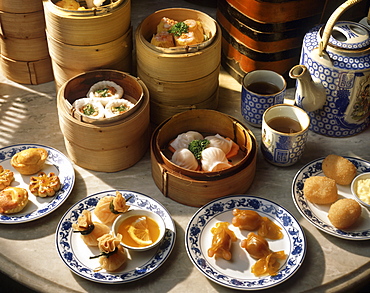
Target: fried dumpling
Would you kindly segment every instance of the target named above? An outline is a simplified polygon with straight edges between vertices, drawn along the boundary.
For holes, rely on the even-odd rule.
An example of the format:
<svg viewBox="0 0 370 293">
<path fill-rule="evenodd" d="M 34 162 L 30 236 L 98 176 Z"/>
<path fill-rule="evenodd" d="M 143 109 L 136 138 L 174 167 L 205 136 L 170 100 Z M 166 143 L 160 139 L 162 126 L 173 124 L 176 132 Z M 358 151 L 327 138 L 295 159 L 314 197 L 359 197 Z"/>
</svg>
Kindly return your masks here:
<svg viewBox="0 0 370 293">
<path fill-rule="evenodd" d="M 40 171 L 44 167 L 46 160 L 48 156 L 48 152 L 43 148 L 30 148 L 21 151 L 12 156 L 11 160 L 11 164 L 17 171 L 23 175 L 29 175 L 34 174 Z"/>
<path fill-rule="evenodd" d="M 77 222 L 72 224 L 73 232 L 76 233 L 80 233 L 83 240 L 86 245 L 91 246 L 98 246 L 98 238 L 110 232 L 110 228 L 106 225 L 102 223 L 98 222 L 92 221 L 92 216 L 90 210 L 83 210 L 80 216 L 78 217 Z"/>
<path fill-rule="evenodd" d="M 183 168 L 194 171 L 199 169 L 199 164 L 192 152 L 188 149 L 184 148 L 182 149 L 176 150 L 172 157 L 172 162 L 177 165 Z"/>
<path fill-rule="evenodd" d="M 8 169 L 4 169 L 0 164 L 0 190 L 2 190 L 9 186 L 14 179 L 14 173 Z"/>
<path fill-rule="evenodd" d="M 221 149 L 225 154 L 225 155 L 229 153 L 232 147 L 233 143 L 232 141 L 225 138 L 218 134 L 214 135 L 216 136 L 208 136 L 204 138 L 206 139 L 210 142 L 209 147 L 216 147 Z"/>
<path fill-rule="evenodd" d="M 236 227 L 238 227 L 243 230 L 248 230 L 253 231 L 258 229 L 262 220 L 262 218 L 257 212 L 252 210 L 248 210 L 234 209 L 233 211 L 233 215 L 232 224 Z"/>
<path fill-rule="evenodd" d="M 177 136 L 170 144 L 171 147 L 175 150 L 181 149 L 184 148 L 188 148 L 189 144 L 194 140 L 201 140 L 203 139 L 203 135 L 198 132 L 194 131 L 187 131 L 189 132 L 182 133 Z"/>
<path fill-rule="evenodd" d="M 266 217 L 261 217 L 260 227 L 258 229 L 258 235 L 262 236 L 263 237 L 268 238 L 273 240 L 277 240 L 283 238 L 283 234 L 281 231 L 281 227 L 274 223 L 273 221 Z"/>
<path fill-rule="evenodd" d="M 271 253 L 267 240 L 261 236 L 256 234 L 252 232 L 250 232 L 247 237 L 247 238 L 242 240 L 241 245 L 241 247 L 245 249 L 250 255 L 252 257 L 256 259 L 259 259 L 266 256 Z"/>
<path fill-rule="evenodd" d="M 107 271 L 115 271 L 121 268 L 126 262 L 127 258 L 126 251 L 120 243 L 122 239 L 122 235 L 118 233 L 116 237 L 110 234 L 106 234 L 98 238 L 98 247 L 101 253 L 99 257 L 100 269 L 104 269 Z"/>
<path fill-rule="evenodd" d="M 9 186 L 4 189 L 5 190 L 0 191 L 0 213 L 10 214 L 17 213 L 23 210 L 26 205 L 27 205 L 28 201 L 28 193 L 26 189 L 18 187 L 13 187 Z"/>
<path fill-rule="evenodd" d="M 209 171 L 211 172 L 220 171 L 228 168 L 232 166 L 231 165 L 228 161 L 225 154 L 221 149 L 214 147 L 208 147 L 202 151 L 201 158 L 202 171 Z"/>
<path fill-rule="evenodd" d="M 266 256 L 259 259 L 251 268 L 251 272 L 257 277 L 262 276 L 267 274 L 273 276 L 277 274 L 281 265 L 279 261 L 280 260 L 285 260 L 287 256 L 284 252 L 285 251 L 280 251 L 276 252 L 272 252 Z"/>
<path fill-rule="evenodd" d="M 117 217 L 122 213 L 126 212 L 126 211 L 131 207 L 126 204 L 126 200 L 122 195 L 120 192 L 116 191 L 116 196 L 106 196 L 100 199 L 95 209 L 94 208 L 94 213 L 102 223 L 108 225 L 112 224 Z"/>
<path fill-rule="evenodd" d="M 215 256 L 220 257 L 226 260 L 230 260 L 232 256 L 231 252 L 231 248 L 232 242 L 236 242 L 237 238 L 234 232 L 228 228 L 229 222 L 218 222 L 211 230 L 212 235 L 213 233 L 212 244 L 208 251 L 208 256 L 211 257 Z"/>
</svg>

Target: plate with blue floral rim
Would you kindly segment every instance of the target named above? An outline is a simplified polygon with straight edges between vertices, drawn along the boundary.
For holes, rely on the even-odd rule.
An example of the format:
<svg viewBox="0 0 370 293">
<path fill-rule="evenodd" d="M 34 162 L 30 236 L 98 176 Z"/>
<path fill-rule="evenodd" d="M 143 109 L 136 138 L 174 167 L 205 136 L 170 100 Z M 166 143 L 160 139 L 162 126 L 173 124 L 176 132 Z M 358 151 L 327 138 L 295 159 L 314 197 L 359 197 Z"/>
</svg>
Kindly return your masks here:
<svg viewBox="0 0 370 293">
<path fill-rule="evenodd" d="M 292 195 L 295 205 L 304 218 L 305 218 L 314 226 L 324 232 L 336 237 L 351 240 L 370 240 L 370 212 L 363 206 L 360 219 L 350 228 L 346 230 L 341 230 L 333 226 L 328 218 L 328 212 L 331 205 L 320 205 L 309 202 L 305 197 L 303 191 L 304 183 L 306 179 L 312 176 L 325 176 L 322 170 L 322 163 L 325 157 L 321 157 L 305 165 L 298 171 L 293 180 L 292 187 Z M 370 172 L 370 162 L 358 158 L 343 156 L 355 165 L 357 169 L 357 173 Z M 351 192 L 350 185 L 345 186 L 337 185 L 339 198 L 351 198 L 355 199 Z"/>
<path fill-rule="evenodd" d="M 229 288 L 241 290 L 259 290 L 273 287 L 284 282 L 294 275 L 301 266 L 306 254 L 306 240 L 304 232 L 301 226 L 291 213 L 281 206 L 269 200 L 260 197 L 244 195 L 233 195 L 220 198 L 212 201 L 200 208 L 192 217 L 187 226 L 185 237 L 185 244 L 188 256 L 197 269 L 207 278 L 218 284 Z M 235 208 L 240 209 L 256 211 L 262 216 L 270 219 L 282 228 L 283 238 L 278 240 L 268 240 L 269 246 L 272 251 L 279 251 L 283 250 L 287 256 L 286 260 L 281 262 L 279 272 L 274 276 L 268 276 L 256 277 L 251 271 L 251 267 L 256 261 L 240 245 L 241 240 L 245 238 L 251 231 L 244 231 L 234 227 L 231 223 L 233 216 L 232 212 Z M 208 250 L 211 246 L 213 236 L 210 230 L 219 222 L 230 222 L 229 229 L 233 231 L 237 237 L 237 241 L 232 243 L 231 252 L 233 257 L 228 261 L 221 258 L 208 257 Z"/>
<path fill-rule="evenodd" d="M 8 169 L 14 173 L 14 179 L 11 184 L 11 186 L 24 188 L 28 190 L 29 200 L 25 208 L 18 213 L 12 214 L 0 214 L 0 224 L 16 224 L 28 222 L 41 218 L 51 213 L 64 203 L 70 194 L 73 188 L 75 180 L 75 173 L 72 165 L 68 158 L 61 152 L 51 147 L 38 144 L 18 144 L 5 147 L 0 149 L 0 164 L 4 169 Z M 51 172 L 55 173 L 60 178 L 61 188 L 54 196 L 45 198 L 37 197 L 30 192 L 28 188 L 31 176 L 22 175 L 13 168 L 10 162 L 13 155 L 28 148 L 43 148 L 48 151 L 48 156 L 45 165 L 41 171 L 47 174 Z"/>
<path fill-rule="evenodd" d="M 156 270 L 167 260 L 173 249 L 176 238 L 176 229 L 172 217 L 163 205 L 149 196 L 137 192 L 124 190 L 109 190 L 93 194 L 86 197 L 76 203 L 64 214 L 59 223 L 56 230 L 56 248 L 60 256 L 63 261 L 71 271 L 81 277 L 94 282 L 108 284 L 120 284 L 127 283 L 138 280 L 147 276 Z M 98 258 L 89 258 L 100 254 L 98 247 L 90 247 L 85 244 L 78 233 L 73 233 L 72 224 L 77 222 L 79 216 L 83 210 L 88 210 L 92 212 L 92 221 L 99 221 L 96 217 L 93 212 L 99 200 L 106 196 L 116 196 L 116 191 L 120 192 L 126 200 L 131 209 L 139 209 L 148 210 L 156 213 L 164 219 L 166 230 L 165 236 L 160 245 L 150 250 L 138 252 L 127 251 L 128 259 L 122 269 L 114 272 L 109 272 L 103 269 L 97 270 L 100 266 Z"/>
</svg>

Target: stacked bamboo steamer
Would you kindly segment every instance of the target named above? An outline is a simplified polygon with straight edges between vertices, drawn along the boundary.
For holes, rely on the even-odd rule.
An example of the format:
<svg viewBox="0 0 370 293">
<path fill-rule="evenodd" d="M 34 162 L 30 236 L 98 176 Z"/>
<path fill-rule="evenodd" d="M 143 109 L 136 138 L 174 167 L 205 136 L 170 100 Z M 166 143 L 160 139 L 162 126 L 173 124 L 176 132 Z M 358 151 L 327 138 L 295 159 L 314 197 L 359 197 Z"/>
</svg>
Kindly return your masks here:
<svg viewBox="0 0 370 293">
<path fill-rule="evenodd" d="M 24 84 L 38 84 L 48 82 L 53 80 L 53 75 L 51 61 L 49 54 L 48 49 L 45 31 L 45 23 L 43 7 L 41 0 L 30 0 L 26 1 L 18 0 L 0 0 L 1 37 L 0 41 L 1 53 L 1 67 L 4 76 L 13 81 Z"/>
<path fill-rule="evenodd" d="M 132 62 L 132 47 L 131 6 L 131 0 L 113 0 L 110 4 L 83 10 L 69 10 L 61 8 L 54 4 L 59 0 L 49 0 L 44 2 L 44 6 L 46 25 L 46 30 L 49 52 L 51 57 L 55 81 L 57 89 L 69 79 L 83 72 L 105 68 L 127 72 L 131 72 Z M 85 1 L 78 1 L 81 5 L 85 6 Z"/>
<path fill-rule="evenodd" d="M 221 60 L 221 33 L 218 24 L 210 17 L 206 14 L 195 10 L 180 8 L 172 8 L 157 11 L 146 18 L 140 23 L 135 33 L 137 65 L 137 74 L 144 82 L 148 88 L 151 96 L 150 107 L 151 105 L 151 120 L 156 126 L 171 116 L 190 109 L 216 109 L 218 105 L 218 99 L 219 75 Z M 205 31 L 210 35 L 210 39 L 204 45 L 165 49 L 156 47 L 150 43 L 152 37 L 156 32 L 157 26 L 163 17 L 169 18 L 180 22 L 189 19 L 199 20 L 202 24 Z"/>
<path fill-rule="evenodd" d="M 126 169 L 137 163 L 143 156 L 146 152 L 149 146 L 150 134 L 149 92 L 145 85 L 141 80 L 126 73 L 114 70 L 97 70 L 95 71 L 90 71 L 77 75 L 66 82 L 60 87 L 57 97 L 57 103 L 60 128 L 63 134 L 66 147 L 69 156 L 74 163 L 84 168 L 96 171 L 107 172 L 114 172 Z M 91 86 L 96 83 L 105 80 L 109 80 L 121 86 L 124 91 L 124 98 L 129 100 L 136 105 L 126 113 L 128 115 L 120 115 L 115 118 L 102 119 L 101 121 L 92 122 L 85 121 L 82 116 L 78 114 L 73 106 L 74 101 L 82 97 L 85 97 Z"/>
<path fill-rule="evenodd" d="M 252 132 L 236 119 L 230 116 L 214 110 L 206 109 L 194 109 L 177 114 L 166 120 L 157 127 L 152 135 L 150 148 L 151 152 L 151 164 L 153 180 L 164 196 L 168 197 L 180 203 L 191 206 L 199 207 L 214 199 L 224 196 L 234 194 L 245 193 L 251 185 L 254 179 L 256 167 L 257 149 L 257 142 Z M 169 151 L 168 147 L 169 143 L 179 135 L 188 131 L 197 131 L 204 135 L 213 135 L 218 134 L 231 139 L 239 145 L 239 153 L 232 161 L 233 166 L 227 169 L 215 172 L 192 171 L 178 166 L 171 162 L 172 155 Z"/>
</svg>

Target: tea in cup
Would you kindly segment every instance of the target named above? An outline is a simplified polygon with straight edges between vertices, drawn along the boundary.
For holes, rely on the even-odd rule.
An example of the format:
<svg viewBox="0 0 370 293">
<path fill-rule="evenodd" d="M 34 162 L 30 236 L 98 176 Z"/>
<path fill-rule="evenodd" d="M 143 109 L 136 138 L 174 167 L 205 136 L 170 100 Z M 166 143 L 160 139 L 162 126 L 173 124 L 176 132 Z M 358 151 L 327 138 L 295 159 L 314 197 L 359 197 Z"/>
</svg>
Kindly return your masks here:
<svg viewBox="0 0 370 293">
<path fill-rule="evenodd" d="M 273 105 L 283 103 L 286 87 L 286 80 L 279 74 L 270 70 L 255 70 L 246 74 L 243 79 L 241 98 L 241 111 L 244 118 L 248 124 L 257 127 L 261 127 L 263 114 L 266 109 Z"/>
<path fill-rule="evenodd" d="M 279 166 L 290 166 L 296 163 L 301 157 L 303 153 L 307 139 L 310 123 L 310 119 L 307 113 L 297 106 L 285 104 L 279 104 L 270 107 L 263 113 L 261 148 L 262 153 L 266 160 L 272 164 Z"/>
</svg>

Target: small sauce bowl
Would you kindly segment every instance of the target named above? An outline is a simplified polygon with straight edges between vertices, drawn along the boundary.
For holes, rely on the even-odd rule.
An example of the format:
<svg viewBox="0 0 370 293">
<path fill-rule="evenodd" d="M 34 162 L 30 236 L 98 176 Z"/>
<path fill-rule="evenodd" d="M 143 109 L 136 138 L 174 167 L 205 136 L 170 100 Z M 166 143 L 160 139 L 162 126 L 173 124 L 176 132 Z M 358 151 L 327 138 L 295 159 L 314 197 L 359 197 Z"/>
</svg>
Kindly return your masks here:
<svg viewBox="0 0 370 293">
<path fill-rule="evenodd" d="M 359 195 L 358 194 L 358 184 L 360 180 L 370 179 L 370 172 L 366 172 L 368 173 L 363 173 L 356 176 L 353 180 L 351 184 L 351 191 L 355 198 L 359 203 L 365 207 L 370 210 L 370 204 L 360 199 Z"/>
<path fill-rule="evenodd" d="M 112 229 L 115 236 L 119 233 L 123 236 L 121 242 L 122 245 L 126 248 L 135 251 L 145 251 L 151 249 L 155 247 L 160 243 L 163 238 L 165 234 L 166 228 L 164 220 L 157 214 L 148 210 L 134 209 L 126 212 L 117 217 L 112 226 Z M 147 217 L 148 226 L 151 236 L 155 235 L 154 236 L 155 240 L 151 244 L 143 246 L 135 242 L 128 233 L 124 226 L 127 226 L 131 222 L 137 219 L 143 216 Z"/>
</svg>

